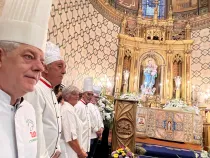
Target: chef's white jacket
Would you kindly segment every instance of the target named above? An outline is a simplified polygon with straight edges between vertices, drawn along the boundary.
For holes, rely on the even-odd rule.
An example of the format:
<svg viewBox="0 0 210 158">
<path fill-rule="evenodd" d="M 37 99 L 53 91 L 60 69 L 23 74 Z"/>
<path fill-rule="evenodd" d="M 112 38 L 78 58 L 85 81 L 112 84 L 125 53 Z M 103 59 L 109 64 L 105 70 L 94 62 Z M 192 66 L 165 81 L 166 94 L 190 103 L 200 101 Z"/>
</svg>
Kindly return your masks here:
<svg viewBox="0 0 210 158">
<path fill-rule="evenodd" d="M 80 146 L 81 148 L 82 142 L 82 133 L 83 131 L 82 122 L 79 118 L 76 112 L 75 113 L 75 108 L 70 104 L 68 102 L 64 102 L 64 103 L 61 108 L 62 122 L 62 139 L 64 140 L 63 142 L 64 144 L 62 145 L 66 145 L 65 146 L 63 151 L 61 147 L 62 155 L 61 153 L 61 158 L 78 158 L 77 153 L 72 149 L 68 143 L 69 142 L 77 139 Z"/>
<path fill-rule="evenodd" d="M 102 128 L 104 128 L 103 121 L 103 120 L 100 113 L 98 106 L 94 104 L 90 103 L 88 105 L 90 111 L 91 127 L 91 139 L 97 138 L 98 137 L 96 133 L 98 131 Z"/>
<path fill-rule="evenodd" d="M 0 91 L 0 158 L 35 158 L 37 153 L 37 136 L 36 123 L 35 112 L 31 104 L 30 104 L 26 101 L 22 100 L 21 105 L 20 103 L 20 99 L 19 102 L 14 106 L 10 105 L 11 99 L 11 98 L 8 94 L 1 90 Z"/>
<path fill-rule="evenodd" d="M 82 149 L 83 148 L 85 152 L 89 152 L 90 150 L 90 145 L 91 133 L 91 129 L 90 114 L 89 110 L 88 105 L 84 104 L 84 100 L 82 103 L 81 99 L 79 102 L 78 100 L 78 103 L 74 106 L 77 114 L 81 121 L 82 121 L 83 127 L 82 140 L 83 138 L 82 143 L 83 141 L 82 145 Z"/>
<path fill-rule="evenodd" d="M 37 125 L 38 145 L 37 150 L 38 150 L 37 154 L 37 158 L 46 158 L 51 157 L 58 149 L 60 152 L 60 143 L 61 127 L 61 123 L 60 108 L 58 104 L 57 99 L 53 90 L 50 83 L 45 79 L 41 77 L 40 81 L 36 84 L 35 89 L 33 92 L 28 93 L 23 97 L 32 104 L 35 110 L 36 114 Z"/>
</svg>

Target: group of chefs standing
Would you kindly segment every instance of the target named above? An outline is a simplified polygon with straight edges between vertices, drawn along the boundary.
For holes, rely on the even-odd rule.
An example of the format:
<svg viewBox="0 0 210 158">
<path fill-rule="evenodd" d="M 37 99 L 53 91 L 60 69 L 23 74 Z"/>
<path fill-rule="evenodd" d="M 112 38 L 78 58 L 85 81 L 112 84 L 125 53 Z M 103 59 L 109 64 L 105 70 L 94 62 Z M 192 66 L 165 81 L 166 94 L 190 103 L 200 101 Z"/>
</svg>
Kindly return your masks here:
<svg viewBox="0 0 210 158">
<path fill-rule="evenodd" d="M 3 9 L 0 16 L 0 147 L 0 158 L 56 158 L 60 157 L 71 158 L 77 158 L 93 157 L 96 148 L 97 142 L 103 131 L 103 123 L 98 109 L 96 103 L 100 93 L 100 87 L 93 86 L 93 79 L 90 77 L 85 78 L 82 92 L 74 85 L 68 85 L 63 89 L 62 94 L 64 102 L 59 104 L 54 91 L 54 87 L 61 84 L 63 77 L 66 72 L 66 65 L 60 54 L 59 47 L 52 43 L 46 41 L 48 27 L 48 23 L 52 2 L 52 0 L 6 0 L 3 5 Z M 79 93 L 83 94 L 80 99 Z"/>
</svg>

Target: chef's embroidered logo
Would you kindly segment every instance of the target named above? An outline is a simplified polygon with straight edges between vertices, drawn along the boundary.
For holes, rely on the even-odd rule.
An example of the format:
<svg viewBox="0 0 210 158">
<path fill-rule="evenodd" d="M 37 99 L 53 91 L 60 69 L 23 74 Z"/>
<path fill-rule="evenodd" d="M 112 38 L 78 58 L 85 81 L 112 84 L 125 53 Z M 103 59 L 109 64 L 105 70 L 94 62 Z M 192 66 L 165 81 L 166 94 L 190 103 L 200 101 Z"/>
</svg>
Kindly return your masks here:
<svg viewBox="0 0 210 158">
<path fill-rule="evenodd" d="M 37 133 L 36 135 L 36 131 L 32 132 L 30 132 L 32 138 L 36 137 Z"/>
<path fill-rule="evenodd" d="M 29 133 L 31 137 L 32 138 L 28 141 L 31 142 L 36 141 L 37 140 L 36 136 L 37 137 L 36 129 L 34 129 L 34 123 L 31 119 L 27 119 L 26 122 L 29 129 Z"/>
</svg>

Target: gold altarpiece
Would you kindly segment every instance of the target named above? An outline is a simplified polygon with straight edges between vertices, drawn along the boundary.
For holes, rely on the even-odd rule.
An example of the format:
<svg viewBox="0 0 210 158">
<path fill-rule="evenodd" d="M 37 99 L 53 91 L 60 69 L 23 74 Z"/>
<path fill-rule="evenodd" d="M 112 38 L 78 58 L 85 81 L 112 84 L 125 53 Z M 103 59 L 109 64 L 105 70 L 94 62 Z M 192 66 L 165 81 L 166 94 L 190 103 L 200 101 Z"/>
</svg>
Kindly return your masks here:
<svg viewBox="0 0 210 158">
<path fill-rule="evenodd" d="M 180 98 L 187 102 L 187 104 L 191 104 L 191 45 L 193 44 L 193 40 L 191 40 L 191 29 L 189 24 L 187 23 L 184 31 L 185 37 L 181 40 L 174 40 L 173 35 L 173 24 L 172 9 L 170 9 L 167 19 L 161 20 L 158 19 L 158 1 L 156 1 L 156 6 L 154 10 L 154 17 L 151 19 L 144 19 L 142 16 L 142 8 L 139 9 L 138 17 L 135 19 L 125 15 L 124 19 L 121 25 L 121 31 L 118 36 L 119 40 L 119 48 L 117 68 L 116 73 L 115 96 L 118 96 L 122 93 L 132 92 L 133 93 L 139 93 L 144 79 L 143 71 L 148 61 L 152 61 L 158 66 L 157 71 L 157 76 L 156 80 L 155 85 L 156 90 L 154 95 L 159 96 L 161 104 L 164 104 L 168 100 L 172 99 L 175 95 L 175 86 L 174 77 L 181 76 Z M 124 71 L 129 71 L 129 76 L 125 85 Z"/>
</svg>

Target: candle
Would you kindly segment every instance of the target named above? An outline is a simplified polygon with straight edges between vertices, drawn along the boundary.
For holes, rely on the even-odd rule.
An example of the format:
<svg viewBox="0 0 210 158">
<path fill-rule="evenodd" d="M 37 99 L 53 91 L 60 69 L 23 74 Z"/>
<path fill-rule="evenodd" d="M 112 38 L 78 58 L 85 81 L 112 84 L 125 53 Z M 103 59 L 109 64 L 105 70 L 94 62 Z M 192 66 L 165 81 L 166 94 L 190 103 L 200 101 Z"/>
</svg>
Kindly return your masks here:
<svg viewBox="0 0 210 158">
<path fill-rule="evenodd" d="M 194 103 L 195 99 L 195 86 L 193 84 L 192 89 L 193 89 L 192 92 L 192 100 Z"/>
<path fill-rule="evenodd" d="M 169 85 L 169 80 L 167 78 L 166 83 L 166 93 L 167 99 L 169 95 L 168 94 L 169 90 L 169 86 L 168 83 Z"/>
<path fill-rule="evenodd" d="M 187 85 L 189 89 L 190 87 L 190 81 L 187 81 Z"/>
<path fill-rule="evenodd" d="M 191 102 L 190 94 L 189 96 L 190 92 L 190 81 L 187 81 L 187 100 L 190 100 Z"/>
<path fill-rule="evenodd" d="M 117 93 L 119 89 L 119 88 L 118 84 L 119 86 L 119 77 L 117 75 L 116 80 L 115 86 Z"/>
<path fill-rule="evenodd" d="M 134 86 L 133 84 L 134 87 L 133 88 L 135 92 L 137 85 L 137 76 L 135 76 L 134 81 Z"/>
</svg>

